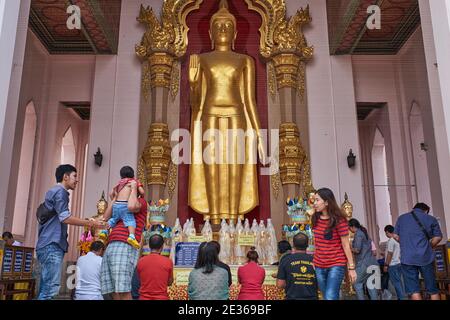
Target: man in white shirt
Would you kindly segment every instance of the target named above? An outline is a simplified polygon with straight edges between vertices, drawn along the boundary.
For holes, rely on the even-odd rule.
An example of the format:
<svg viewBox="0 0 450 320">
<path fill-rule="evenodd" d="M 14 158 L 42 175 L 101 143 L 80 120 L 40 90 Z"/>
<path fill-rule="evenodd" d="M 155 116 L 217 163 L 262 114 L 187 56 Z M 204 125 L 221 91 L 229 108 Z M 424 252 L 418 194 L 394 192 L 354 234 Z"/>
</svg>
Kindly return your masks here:
<svg viewBox="0 0 450 320">
<path fill-rule="evenodd" d="M 100 270 L 101 270 L 102 257 L 105 247 L 103 243 L 99 241 L 96 241 L 91 244 L 90 251 L 86 255 L 79 258 L 77 262 L 77 282 L 75 300 L 103 300 L 103 297 L 101 293 Z"/>
<path fill-rule="evenodd" d="M 384 272 L 389 272 L 389 278 L 393 285 L 395 289 L 398 299 L 401 300 L 407 299 L 405 292 L 404 285 L 402 279 L 402 274 L 400 256 L 400 244 L 395 240 L 393 236 L 395 228 L 391 225 L 387 225 L 384 229 L 386 235 L 389 239 L 387 243 L 385 257 Z"/>
</svg>

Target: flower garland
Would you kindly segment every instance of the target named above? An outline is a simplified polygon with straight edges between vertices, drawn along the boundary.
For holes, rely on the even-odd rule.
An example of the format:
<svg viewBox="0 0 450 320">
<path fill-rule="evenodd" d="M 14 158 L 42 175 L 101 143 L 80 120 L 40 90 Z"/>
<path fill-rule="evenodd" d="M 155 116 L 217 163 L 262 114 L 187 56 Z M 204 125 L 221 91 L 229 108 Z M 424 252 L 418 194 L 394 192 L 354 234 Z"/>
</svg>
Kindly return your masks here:
<svg viewBox="0 0 450 320">
<path fill-rule="evenodd" d="M 80 240 L 78 242 L 77 248 L 79 249 L 80 253 L 81 256 L 86 255 L 90 250 L 91 245 L 94 241 L 90 228 L 86 228 L 85 226 L 85 230 L 81 236 Z"/>
</svg>

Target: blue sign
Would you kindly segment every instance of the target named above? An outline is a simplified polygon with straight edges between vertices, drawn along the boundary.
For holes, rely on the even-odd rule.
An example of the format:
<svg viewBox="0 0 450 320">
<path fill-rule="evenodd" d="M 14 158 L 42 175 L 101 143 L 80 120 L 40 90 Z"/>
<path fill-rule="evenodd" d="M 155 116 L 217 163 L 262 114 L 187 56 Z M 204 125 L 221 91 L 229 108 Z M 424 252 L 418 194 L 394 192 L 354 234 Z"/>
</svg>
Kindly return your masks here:
<svg viewBox="0 0 450 320">
<path fill-rule="evenodd" d="M 30 273 L 32 270 L 32 264 L 33 256 L 32 252 L 26 252 L 25 264 L 25 268 L 24 272 L 26 273 Z"/>
<path fill-rule="evenodd" d="M 12 272 L 12 266 L 13 254 L 13 250 L 9 248 L 5 248 L 3 264 L 3 272 L 8 273 Z"/>
<path fill-rule="evenodd" d="M 24 252 L 20 250 L 17 250 L 15 253 L 14 270 L 15 274 L 16 273 L 22 272 L 22 266 L 24 254 Z"/>
<path fill-rule="evenodd" d="M 195 242 L 179 242 L 181 243 L 177 243 L 175 250 L 175 265 L 178 266 L 187 266 L 191 267 L 195 265 L 197 257 L 200 244 L 201 243 Z"/>
<path fill-rule="evenodd" d="M 437 272 L 445 272 L 445 268 L 444 255 L 442 251 L 438 250 L 435 251 L 436 266 Z"/>
</svg>

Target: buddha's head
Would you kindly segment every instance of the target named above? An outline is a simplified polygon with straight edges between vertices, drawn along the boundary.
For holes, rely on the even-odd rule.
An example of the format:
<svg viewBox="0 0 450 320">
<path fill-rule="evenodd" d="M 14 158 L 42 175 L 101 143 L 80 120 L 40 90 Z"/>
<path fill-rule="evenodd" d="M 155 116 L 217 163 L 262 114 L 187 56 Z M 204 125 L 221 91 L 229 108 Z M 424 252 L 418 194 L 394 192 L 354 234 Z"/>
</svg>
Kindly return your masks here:
<svg viewBox="0 0 450 320">
<path fill-rule="evenodd" d="M 346 215 L 348 219 L 352 218 L 353 210 L 353 205 L 349 202 L 347 193 L 345 193 L 345 200 L 341 207 L 342 210 Z"/>
<path fill-rule="evenodd" d="M 234 50 L 234 43 L 237 34 L 236 30 L 236 26 L 237 26 L 235 17 L 228 11 L 228 5 L 226 0 L 221 0 L 218 11 L 211 17 L 210 24 L 210 28 L 209 32 L 212 43 L 212 48 L 219 46 L 226 46 L 231 45 Z"/>
<path fill-rule="evenodd" d="M 99 215 L 103 215 L 105 212 L 108 205 L 108 204 L 104 196 L 104 192 L 103 191 L 101 199 L 97 202 L 97 214 Z"/>
</svg>

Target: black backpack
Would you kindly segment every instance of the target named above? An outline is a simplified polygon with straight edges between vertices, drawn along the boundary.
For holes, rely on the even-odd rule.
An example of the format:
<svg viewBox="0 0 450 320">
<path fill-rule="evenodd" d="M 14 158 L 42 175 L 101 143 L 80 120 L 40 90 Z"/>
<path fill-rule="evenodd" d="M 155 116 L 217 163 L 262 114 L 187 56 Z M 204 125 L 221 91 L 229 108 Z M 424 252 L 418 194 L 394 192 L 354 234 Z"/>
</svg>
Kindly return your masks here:
<svg viewBox="0 0 450 320">
<path fill-rule="evenodd" d="M 43 225 L 56 215 L 57 215 L 57 212 L 54 210 L 51 211 L 46 208 L 45 203 L 41 203 L 37 210 L 36 214 L 37 220 L 41 226 L 42 225 Z"/>
</svg>

